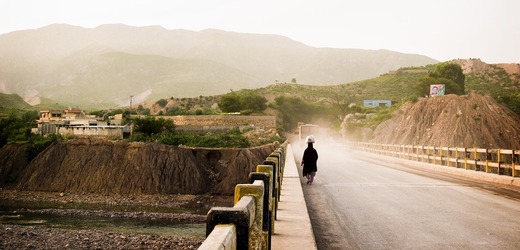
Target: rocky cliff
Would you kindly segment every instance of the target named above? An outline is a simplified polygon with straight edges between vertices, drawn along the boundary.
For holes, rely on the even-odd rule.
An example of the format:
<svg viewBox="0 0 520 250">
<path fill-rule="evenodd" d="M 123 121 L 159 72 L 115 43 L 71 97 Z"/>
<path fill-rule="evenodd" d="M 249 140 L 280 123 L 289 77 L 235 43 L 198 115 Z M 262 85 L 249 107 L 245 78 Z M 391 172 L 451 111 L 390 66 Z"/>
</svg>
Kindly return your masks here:
<svg viewBox="0 0 520 250">
<path fill-rule="evenodd" d="M 23 160 L 25 156 L 24 145 L 8 145 L 0 149 L 0 183 L 3 187 L 21 190 L 84 193 L 117 194 L 217 194 L 228 195 L 233 194 L 235 185 L 239 183 L 247 183 L 249 173 L 255 169 L 275 148 L 271 144 L 260 147 L 240 149 L 220 149 L 188 148 L 172 146 L 156 143 L 132 143 L 120 141 L 116 142 L 103 140 L 77 140 L 57 143 L 50 146 L 31 161 Z"/>
</svg>

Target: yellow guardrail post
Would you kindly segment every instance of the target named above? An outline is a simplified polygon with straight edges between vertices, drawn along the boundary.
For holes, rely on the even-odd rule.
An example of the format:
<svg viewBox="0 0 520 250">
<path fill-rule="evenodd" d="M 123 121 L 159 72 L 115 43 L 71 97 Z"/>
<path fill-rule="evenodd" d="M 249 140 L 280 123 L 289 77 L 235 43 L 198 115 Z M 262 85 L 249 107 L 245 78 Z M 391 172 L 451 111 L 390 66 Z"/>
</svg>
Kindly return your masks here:
<svg viewBox="0 0 520 250">
<path fill-rule="evenodd" d="M 263 208 L 264 185 L 263 181 L 256 180 L 253 184 L 237 184 L 235 188 L 234 203 L 237 204 L 243 196 L 252 196 L 255 200 L 255 204 L 254 215 L 250 215 L 250 218 L 254 218 L 252 225 L 249 231 L 249 249 L 267 249 L 267 244 L 263 242 L 262 231 L 262 226 L 263 216 L 262 212 Z"/>
<path fill-rule="evenodd" d="M 437 156 L 438 152 L 437 147 L 433 146 L 433 147 L 432 151 L 433 149 L 432 155 L 433 153 L 433 164 L 438 164 L 436 163 L 437 159 Z"/>
<path fill-rule="evenodd" d="M 274 234 L 275 230 L 275 215 L 276 211 L 275 200 L 275 185 L 274 175 L 273 173 L 274 169 L 272 165 L 258 165 L 256 169 L 257 172 L 266 173 L 270 176 L 273 184 L 270 186 L 274 187 L 272 189 L 271 195 L 269 198 L 270 202 L 269 203 L 269 208 L 271 212 L 270 224 L 270 228 L 271 234 Z"/>
<path fill-rule="evenodd" d="M 477 148 L 474 148 L 474 156 L 475 166 L 475 170 L 478 170 L 476 169 L 481 167 L 478 166 L 478 155 Z"/>
<path fill-rule="evenodd" d="M 515 150 L 512 150 L 512 177 L 515 177 Z"/>
<path fill-rule="evenodd" d="M 266 160 L 270 160 L 272 158 L 276 160 L 275 162 L 277 165 L 277 171 L 276 175 L 277 179 L 276 182 L 278 186 L 277 199 L 277 201 L 280 201 L 281 193 L 282 178 L 283 168 L 284 162 L 283 164 L 282 159 L 279 153 L 278 152 L 274 152 L 269 155 Z"/>
<path fill-rule="evenodd" d="M 438 164 L 442 166 L 443 164 L 443 158 L 442 160 L 443 156 L 443 148 L 441 145 L 439 148 L 439 161 L 441 162 Z"/>
<path fill-rule="evenodd" d="M 267 172 L 258 171 L 258 166 L 257 168 L 257 172 L 250 173 L 249 178 L 250 183 L 254 183 L 256 180 L 260 180 L 264 182 L 263 208 L 262 211 L 263 215 L 262 220 L 262 232 L 263 242 L 267 242 L 267 249 L 271 249 L 271 236 L 270 238 L 272 228 L 271 221 L 273 220 L 272 205 L 272 194 L 273 184 L 271 171 Z M 266 166 L 270 169 L 273 168 L 270 166 Z"/>
<path fill-rule="evenodd" d="M 395 144 L 373 143 L 350 142 L 349 145 L 353 144 L 358 145 L 357 149 L 377 153 L 382 155 L 391 156 L 398 158 L 402 158 L 435 164 L 443 166 L 462 168 L 470 170 L 472 165 L 475 165 L 475 171 L 480 171 L 488 173 L 494 173 L 494 168 L 496 165 L 498 174 L 505 174 L 509 175 L 509 172 L 505 173 L 504 170 L 511 168 L 511 177 L 518 177 L 517 168 L 518 157 L 520 154 L 520 150 L 511 150 L 497 149 L 479 148 L 475 147 L 471 148 L 434 146 L 400 145 Z M 497 161 L 495 164 L 495 158 L 492 154 L 497 153 Z M 512 158 L 511 163 L 509 163 L 509 153 Z"/>
<path fill-rule="evenodd" d="M 427 162 L 430 163 L 431 163 L 430 158 L 430 146 L 427 146 Z"/>
<path fill-rule="evenodd" d="M 455 167 L 458 168 L 459 166 L 459 150 L 456 146 L 455 148 Z"/>
<path fill-rule="evenodd" d="M 285 141 L 281 146 L 277 147 L 262 164 L 257 166 L 257 172 L 250 173 L 249 180 L 252 184 L 239 184 L 235 186 L 234 203 L 234 207 L 215 207 L 211 208 L 207 215 L 206 224 L 206 239 L 199 249 L 211 250 L 216 249 L 271 249 L 271 244 L 270 235 L 274 233 L 274 220 L 276 216 L 277 202 L 279 198 L 276 194 L 277 189 L 281 189 L 281 183 L 285 160 L 285 148 L 287 144 Z"/>
<path fill-rule="evenodd" d="M 266 160 L 261 164 L 266 165 L 272 165 L 272 163 L 274 163 L 273 168 L 273 175 L 274 181 L 273 179 L 275 195 L 274 193 L 275 201 L 274 218 L 277 219 L 277 215 L 278 201 L 279 193 L 281 188 L 280 184 L 279 169 L 280 168 L 279 159 L 275 157 L 270 156 L 266 158 Z"/>
<path fill-rule="evenodd" d="M 497 174 L 501 175 L 500 174 L 501 160 L 501 153 L 500 149 L 497 149 Z"/>
<path fill-rule="evenodd" d="M 489 158 L 488 154 L 488 150 L 486 147 L 485 151 L 486 157 L 485 165 L 486 163 L 485 168 L 486 173 L 489 173 L 489 162 L 488 158 Z"/>
<path fill-rule="evenodd" d="M 274 152 L 279 155 L 280 161 L 280 171 L 279 169 L 280 179 L 279 177 L 280 185 L 284 184 L 283 183 L 283 176 L 285 165 L 285 158 L 283 152 L 281 148 L 278 149 Z"/>
<path fill-rule="evenodd" d="M 464 148 L 464 158 L 465 156 L 464 161 L 464 166 L 467 171 L 468 169 L 468 155 L 467 148 Z"/>
</svg>

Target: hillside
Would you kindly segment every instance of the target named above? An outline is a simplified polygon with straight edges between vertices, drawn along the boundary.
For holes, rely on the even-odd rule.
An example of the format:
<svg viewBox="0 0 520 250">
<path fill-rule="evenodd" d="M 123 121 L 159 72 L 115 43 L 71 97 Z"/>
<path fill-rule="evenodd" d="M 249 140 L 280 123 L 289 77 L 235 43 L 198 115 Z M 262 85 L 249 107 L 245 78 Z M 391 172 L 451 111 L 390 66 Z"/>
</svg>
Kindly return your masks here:
<svg viewBox="0 0 520 250">
<path fill-rule="evenodd" d="M 260 88 L 276 82 L 289 82 L 294 78 L 300 83 L 315 85 L 329 85 L 368 79 L 402 67 L 427 65 L 437 62 L 429 57 L 382 50 L 314 48 L 281 36 L 237 33 L 214 30 L 205 30 L 198 32 L 183 30 L 167 30 L 159 26 L 137 27 L 114 24 L 89 29 L 67 25 L 52 25 L 33 30 L 18 31 L 0 35 L 0 91 L 4 93 L 17 93 L 33 105 L 40 103 L 42 98 L 48 98 L 65 105 L 89 108 L 104 108 L 125 105 L 133 94 L 136 102 L 171 97 L 186 97 L 204 95 L 216 95 L 243 88 Z"/>
<path fill-rule="evenodd" d="M 423 98 L 414 103 L 409 102 L 393 113 L 392 118 L 381 124 L 374 130 L 372 142 L 391 144 L 404 144 L 438 146 L 494 148 L 511 149 L 520 149 L 520 117 L 494 100 L 490 97 L 475 94 L 460 96 L 452 95 Z"/>
<path fill-rule="evenodd" d="M 7 107 L 17 109 L 26 109 L 30 107 L 19 95 L 13 94 L 6 94 L 0 93 L 0 107 Z"/>
</svg>

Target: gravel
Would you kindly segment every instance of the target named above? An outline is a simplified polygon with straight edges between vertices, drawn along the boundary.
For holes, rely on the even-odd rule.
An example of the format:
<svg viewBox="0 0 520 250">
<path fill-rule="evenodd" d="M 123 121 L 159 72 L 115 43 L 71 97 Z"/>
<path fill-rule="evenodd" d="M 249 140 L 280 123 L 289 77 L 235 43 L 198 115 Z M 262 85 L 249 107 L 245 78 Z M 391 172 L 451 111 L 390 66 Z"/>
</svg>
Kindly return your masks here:
<svg viewBox="0 0 520 250">
<path fill-rule="evenodd" d="M 27 213 L 39 213 L 69 216 L 81 216 L 138 219 L 153 219 L 184 223 L 205 223 L 206 216 L 201 214 L 149 212 L 93 210 L 79 208 L 67 209 L 60 208 L 60 204 L 73 204 L 77 207 L 96 205 L 109 206 L 113 205 L 122 206 L 140 206 L 164 208 L 208 209 L 214 206 L 232 206 L 232 197 L 227 196 L 191 195 L 110 195 L 88 194 L 74 194 L 47 192 L 35 192 L 4 190 L 0 190 L 0 200 L 31 202 L 42 202 L 59 205 L 52 208 L 22 208 L 18 210 Z M 190 236 L 177 236 L 113 232 L 96 229 L 72 229 L 48 227 L 41 225 L 24 225 L 0 224 L 0 249 L 196 249 L 204 242 L 204 237 Z"/>
<path fill-rule="evenodd" d="M 145 235 L 127 234 L 107 232 L 96 230 L 75 230 L 34 226 L 5 225 L 1 225 L 0 232 L 0 249 L 197 249 L 202 243 L 204 239 L 191 238 L 187 237 L 170 237 L 151 235 Z"/>
</svg>

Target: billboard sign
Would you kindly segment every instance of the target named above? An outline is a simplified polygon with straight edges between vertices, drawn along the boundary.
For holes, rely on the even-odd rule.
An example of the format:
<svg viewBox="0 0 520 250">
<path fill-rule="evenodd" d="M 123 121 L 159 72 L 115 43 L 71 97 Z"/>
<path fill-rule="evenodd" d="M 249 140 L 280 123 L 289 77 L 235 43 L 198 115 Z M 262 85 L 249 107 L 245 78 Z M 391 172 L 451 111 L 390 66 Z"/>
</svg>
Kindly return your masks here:
<svg viewBox="0 0 520 250">
<path fill-rule="evenodd" d="M 445 95 L 445 85 L 443 84 L 433 84 L 431 85 L 430 86 L 430 96 L 443 95 Z"/>
</svg>

